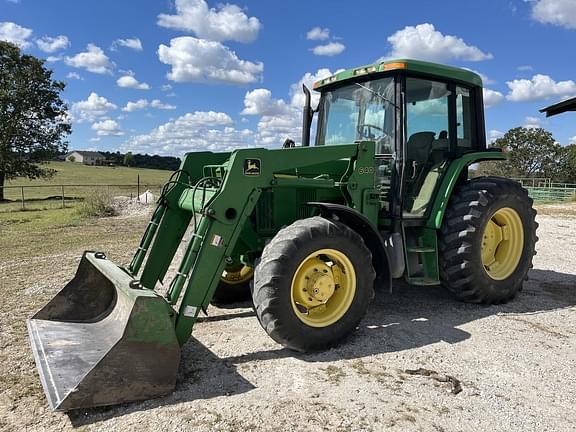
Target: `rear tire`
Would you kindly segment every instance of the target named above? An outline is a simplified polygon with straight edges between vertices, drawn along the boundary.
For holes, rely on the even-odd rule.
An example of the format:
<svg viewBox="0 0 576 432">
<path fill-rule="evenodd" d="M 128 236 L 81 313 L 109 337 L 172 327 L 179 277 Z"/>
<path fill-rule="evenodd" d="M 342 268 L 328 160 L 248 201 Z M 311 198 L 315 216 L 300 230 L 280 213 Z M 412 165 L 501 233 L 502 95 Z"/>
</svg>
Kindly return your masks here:
<svg viewBox="0 0 576 432">
<path fill-rule="evenodd" d="M 253 291 L 253 300 L 257 316 L 263 328 L 275 341 L 291 349 L 302 352 L 321 350 L 334 346 L 354 331 L 360 321 L 364 316 L 374 293 L 373 287 L 375 276 L 370 252 L 359 235 L 344 224 L 319 217 L 311 217 L 296 222 L 280 231 L 265 248 L 255 272 Z"/>
<path fill-rule="evenodd" d="M 247 301 L 251 299 L 251 291 L 250 286 L 253 275 L 253 269 L 247 266 L 243 266 L 240 268 L 229 269 L 225 270 L 217 287 L 212 298 L 211 303 L 217 306 L 222 306 Z"/>
<path fill-rule="evenodd" d="M 535 254 L 536 230 L 538 225 L 535 221 L 536 212 L 532 206 L 533 202 L 524 188 L 516 182 L 508 179 L 496 177 L 480 177 L 471 180 L 460 186 L 454 191 L 445 214 L 439 242 L 439 257 L 440 277 L 443 286 L 453 292 L 457 298 L 465 302 L 491 304 L 497 304 L 509 301 L 521 290 Z"/>
</svg>

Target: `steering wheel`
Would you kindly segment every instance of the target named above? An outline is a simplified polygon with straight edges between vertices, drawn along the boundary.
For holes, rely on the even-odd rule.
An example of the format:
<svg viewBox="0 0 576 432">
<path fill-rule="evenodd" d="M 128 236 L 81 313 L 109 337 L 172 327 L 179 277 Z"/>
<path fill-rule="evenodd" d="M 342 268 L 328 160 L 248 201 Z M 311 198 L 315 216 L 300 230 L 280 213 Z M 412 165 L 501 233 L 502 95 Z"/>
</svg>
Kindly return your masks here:
<svg viewBox="0 0 576 432">
<path fill-rule="evenodd" d="M 358 126 L 358 132 L 361 136 L 363 138 L 375 138 L 375 136 L 373 136 L 372 131 L 374 129 L 379 131 L 382 132 L 382 137 L 387 136 L 389 135 L 384 131 L 382 127 L 371 124 L 365 123 Z M 365 133 L 365 129 L 368 129 L 366 135 Z"/>
</svg>

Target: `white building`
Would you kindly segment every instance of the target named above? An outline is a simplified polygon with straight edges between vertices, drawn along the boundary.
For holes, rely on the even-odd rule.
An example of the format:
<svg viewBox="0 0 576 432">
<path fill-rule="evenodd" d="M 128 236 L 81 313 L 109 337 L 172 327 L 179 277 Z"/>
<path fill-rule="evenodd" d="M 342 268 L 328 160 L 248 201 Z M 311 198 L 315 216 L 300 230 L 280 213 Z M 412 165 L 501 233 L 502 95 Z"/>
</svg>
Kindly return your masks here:
<svg viewBox="0 0 576 432">
<path fill-rule="evenodd" d="M 66 155 L 66 161 L 85 164 L 86 165 L 101 165 L 105 160 L 105 156 L 104 156 L 98 152 L 92 151 L 72 151 Z"/>
</svg>

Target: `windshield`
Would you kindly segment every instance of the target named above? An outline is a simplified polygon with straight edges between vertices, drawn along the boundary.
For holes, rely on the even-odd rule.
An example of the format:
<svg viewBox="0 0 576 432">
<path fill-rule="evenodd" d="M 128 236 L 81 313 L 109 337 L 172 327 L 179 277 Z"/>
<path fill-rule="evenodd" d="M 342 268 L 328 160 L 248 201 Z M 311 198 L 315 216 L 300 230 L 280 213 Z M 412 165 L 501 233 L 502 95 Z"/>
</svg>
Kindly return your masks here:
<svg viewBox="0 0 576 432">
<path fill-rule="evenodd" d="M 392 153 L 394 144 L 395 126 L 394 104 L 395 98 L 394 87 L 394 78 L 389 77 L 376 80 L 350 84 L 330 91 L 326 91 L 322 94 L 319 107 L 320 115 L 318 121 L 317 145 L 326 145 L 349 144 L 359 140 L 366 140 L 375 141 L 377 145 L 376 153 Z"/>
</svg>

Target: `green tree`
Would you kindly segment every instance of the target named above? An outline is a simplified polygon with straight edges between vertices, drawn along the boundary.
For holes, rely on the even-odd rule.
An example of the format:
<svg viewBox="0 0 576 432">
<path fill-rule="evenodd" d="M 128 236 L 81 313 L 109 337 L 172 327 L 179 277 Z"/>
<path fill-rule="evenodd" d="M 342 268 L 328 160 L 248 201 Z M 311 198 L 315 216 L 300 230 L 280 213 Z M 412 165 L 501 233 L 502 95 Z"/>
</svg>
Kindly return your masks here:
<svg viewBox="0 0 576 432">
<path fill-rule="evenodd" d="M 504 162 L 481 163 L 476 173 L 484 175 L 497 175 L 509 177 L 543 177 L 557 179 L 563 176 L 563 161 L 565 157 L 563 148 L 555 141 L 551 133 L 541 128 L 530 128 L 518 127 L 510 130 L 501 138 L 494 142 L 493 147 L 501 148 L 508 153 L 508 159 Z"/>
<path fill-rule="evenodd" d="M 67 106 L 59 96 L 65 86 L 64 82 L 52 80 L 52 71 L 44 67 L 44 61 L 30 55 L 22 54 L 17 46 L 0 40 L 0 201 L 4 199 L 4 181 L 16 177 L 27 177 L 32 179 L 52 175 L 54 171 L 38 165 L 67 150 L 67 143 L 64 139 L 72 130 L 67 118 Z"/>
<path fill-rule="evenodd" d="M 124 162 L 123 162 L 125 166 L 132 166 L 134 162 L 134 156 L 131 152 L 127 152 L 124 156 Z"/>
<path fill-rule="evenodd" d="M 560 164 L 562 168 L 562 174 L 560 180 L 567 183 L 576 183 L 576 144 L 571 144 L 563 148 L 562 157 Z"/>
</svg>

